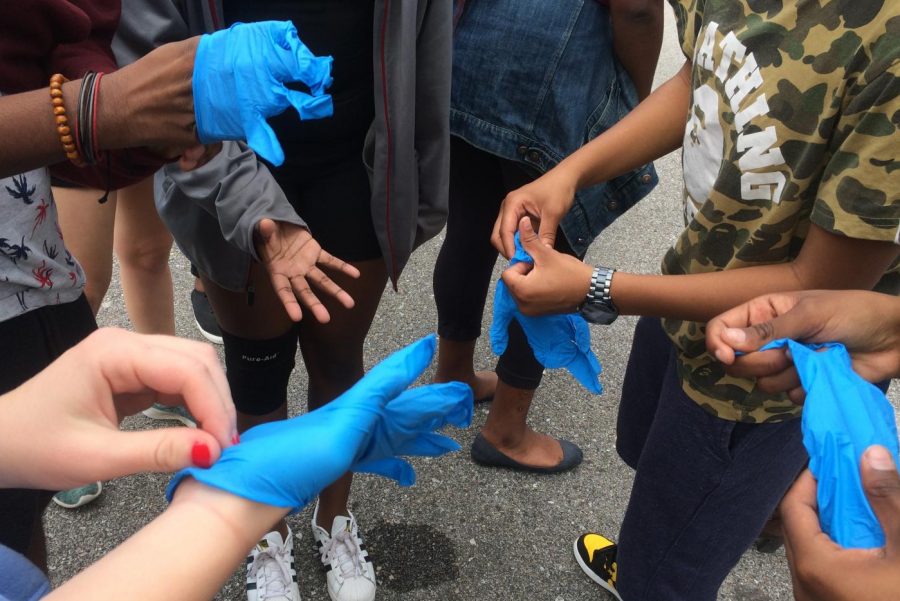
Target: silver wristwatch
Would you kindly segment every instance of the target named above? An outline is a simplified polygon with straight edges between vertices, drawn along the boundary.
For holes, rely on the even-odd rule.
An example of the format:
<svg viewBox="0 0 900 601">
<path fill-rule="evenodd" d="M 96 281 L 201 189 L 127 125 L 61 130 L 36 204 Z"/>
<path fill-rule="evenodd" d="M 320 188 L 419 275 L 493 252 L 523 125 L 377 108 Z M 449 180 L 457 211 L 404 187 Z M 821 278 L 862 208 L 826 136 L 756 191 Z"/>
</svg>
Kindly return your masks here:
<svg viewBox="0 0 900 601">
<path fill-rule="evenodd" d="M 611 282 L 615 269 L 597 266 L 592 273 L 590 286 L 584 302 L 579 308 L 579 312 L 588 322 L 605 325 L 613 323 L 618 316 L 618 311 L 613 302 L 610 294 Z"/>
</svg>

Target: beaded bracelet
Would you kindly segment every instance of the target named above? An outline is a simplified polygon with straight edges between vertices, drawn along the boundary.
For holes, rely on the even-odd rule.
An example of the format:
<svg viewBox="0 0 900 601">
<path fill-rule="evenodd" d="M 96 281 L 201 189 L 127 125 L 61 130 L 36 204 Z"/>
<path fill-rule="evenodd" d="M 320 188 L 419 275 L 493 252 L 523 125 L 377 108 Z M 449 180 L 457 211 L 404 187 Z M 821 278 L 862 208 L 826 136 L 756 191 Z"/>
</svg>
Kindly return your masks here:
<svg viewBox="0 0 900 601">
<path fill-rule="evenodd" d="M 75 143 L 76 137 L 72 135 L 72 131 L 69 124 L 63 97 L 62 87 L 63 83 L 69 81 L 61 74 L 56 73 L 50 79 L 50 94 L 56 128 L 67 158 L 74 164 L 79 167 L 84 166 L 85 163 Z"/>
</svg>

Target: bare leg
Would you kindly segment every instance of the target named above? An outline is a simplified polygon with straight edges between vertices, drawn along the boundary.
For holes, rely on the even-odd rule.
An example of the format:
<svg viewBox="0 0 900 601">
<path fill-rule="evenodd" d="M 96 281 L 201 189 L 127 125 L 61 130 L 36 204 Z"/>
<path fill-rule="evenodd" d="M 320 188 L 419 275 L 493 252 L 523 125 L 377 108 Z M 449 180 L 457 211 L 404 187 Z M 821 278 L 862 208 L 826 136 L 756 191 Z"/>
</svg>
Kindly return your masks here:
<svg viewBox="0 0 900 601">
<path fill-rule="evenodd" d="M 558 441 L 552 437 L 536 432 L 527 425 L 527 416 L 535 391 L 512 387 L 500 380 L 497 385 L 493 403 L 481 433 L 494 447 L 511 458 L 521 463 L 538 467 L 551 467 L 557 465 L 563 458 L 563 451 Z"/>
<path fill-rule="evenodd" d="M 331 299 L 319 297 L 332 315 L 329 324 L 321 324 L 305 317 L 300 326 L 300 347 L 309 377 L 308 403 L 311 410 L 328 403 L 348 389 L 364 375 L 363 345 L 376 312 L 387 281 L 386 270 L 381 258 L 353 263 L 362 273 L 358 280 L 337 274 L 330 274 L 333 279 L 354 298 L 356 304 L 353 309 L 347 310 Z M 318 525 L 329 531 L 336 515 L 348 515 L 347 506 L 353 475 L 348 473 L 330 486 L 323 490 L 319 498 Z"/>
<path fill-rule="evenodd" d="M 293 325 L 273 290 L 265 268 L 258 264 L 254 264 L 251 270 L 250 279 L 256 292 L 253 305 L 248 305 L 246 293 L 227 290 L 219 286 L 202 274 L 200 279 L 222 329 L 227 332 L 246 339 L 265 340 L 284 335 Z M 239 432 L 243 432 L 252 427 L 260 424 L 287 418 L 287 404 L 285 403 L 274 411 L 260 416 L 237 411 L 237 424 Z M 279 531 L 283 538 L 287 536 L 287 523 L 281 519 L 272 529 Z"/>
<path fill-rule="evenodd" d="M 437 383 L 453 381 L 460 381 L 469 385 L 473 390 L 476 401 L 488 400 L 494 395 L 498 380 L 495 371 L 474 371 L 474 354 L 476 341 L 459 341 L 440 338 L 438 348 L 438 361 L 434 381 Z"/>
<path fill-rule="evenodd" d="M 117 209 L 116 192 L 111 193 L 107 202 L 102 204 L 97 201 L 103 194 L 98 190 L 83 188 L 67 188 L 53 187 L 53 193 L 61 227 L 67 248 L 79 262 L 84 270 L 86 278 L 85 295 L 95 316 L 110 285 L 112 270 L 113 232 Z"/>
<path fill-rule="evenodd" d="M 137 184 L 119 191 L 114 240 L 114 247 L 120 263 L 120 275 L 128 313 L 136 331 L 142 333 L 175 335 L 173 286 L 168 262 L 172 244 L 172 237 L 158 216 L 153 199 L 153 179 L 149 178 Z"/>
</svg>

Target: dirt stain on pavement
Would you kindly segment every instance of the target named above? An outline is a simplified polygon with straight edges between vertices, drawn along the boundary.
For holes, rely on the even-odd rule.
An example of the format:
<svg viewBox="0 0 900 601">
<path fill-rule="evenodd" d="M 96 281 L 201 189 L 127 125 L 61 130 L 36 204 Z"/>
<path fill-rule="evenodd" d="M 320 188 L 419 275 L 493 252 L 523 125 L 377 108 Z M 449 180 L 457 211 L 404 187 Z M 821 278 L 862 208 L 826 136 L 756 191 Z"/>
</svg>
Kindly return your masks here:
<svg viewBox="0 0 900 601">
<path fill-rule="evenodd" d="M 379 585 L 401 593 L 435 586 L 440 583 L 454 580 L 459 577 L 459 570 L 455 548 L 450 538 L 432 526 L 425 524 L 399 524 L 379 521 L 374 528 L 367 528 L 366 541 L 367 547 L 376 567 L 376 576 Z"/>
</svg>

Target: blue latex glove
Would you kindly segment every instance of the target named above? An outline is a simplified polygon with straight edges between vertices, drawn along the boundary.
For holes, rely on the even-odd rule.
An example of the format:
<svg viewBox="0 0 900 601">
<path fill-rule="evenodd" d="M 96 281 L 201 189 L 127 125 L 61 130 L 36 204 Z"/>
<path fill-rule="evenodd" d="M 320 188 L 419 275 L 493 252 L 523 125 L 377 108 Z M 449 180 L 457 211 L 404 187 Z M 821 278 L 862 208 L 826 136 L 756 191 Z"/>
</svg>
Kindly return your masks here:
<svg viewBox="0 0 900 601">
<path fill-rule="evenodd" d="M 303 119 L 316 119 L 333 115 L 332 98 L 324 92 L 331 84 L 332 57 L 316 57 L 300 40 L 296 29 L 290 21 L 267 21 L 250 24 L 236 23 L 227 29 L 202 36 L 196 52 L 193 77 L 194 110 L 199 140 L 204 144 L 225 140 L 245 140 L 258 155 L 276 166 L 283 164 L 284 153 L 273 130 L 266 122 L 267 118 L 281 113 L 292 105 Z M 288 89 L 285 82 L 302 82 L 309 88 L 310 94 Z"/>
<path fill-rule="evenodd" d="M 390 477 L 406 487 L 414 483 L 415 475 L 411 466 L 395 455 L 437 456 L 461 448 L 454 440 L 432 432 L 448 424 L 464 427 L 471 423 L 473 404 L 472 388 L 460 382 L 434 384 L 406 390 L 431 362 L 435 347 L 435 336 L 431 335 L 395 353 L 376 366 L 349 390 L 332 402 L 314 411 L 291 419 L 259 425 L 244 433 L 239 444 L 226 448 L 217 462 L 208 469 L 188 468 L 175 475 L 166 492 L 170 499 L 183 477 L 190 476 L 205 484 L 254 501 L 297 511 L 317 496 L 320 491 L 348 471 L 363 471 Z"/>
<path fill-rule="evenodd" d="M 869 446 L 877 444 L 888 448 L 898 466 L 898 437 L 893 408 L 880 390 L 854 372 L 849 354 L 842 344 L 806 345 L 791 340 L 781 339 L 767 344 L 762 350 L 788 346 L 806 394 L 802 417 L 803 442 L 810 457 L 809 467 L 818 482 L 817 503 L 822 530 L 844 548 L 877 548 L 885 545 L 884 533 L 865 495 L 859 472 L 860 458 Z"/>
<path fill-rule="evenodd" d="M 501 279 L 496 287 L 493 309 L 493 321 L 490 332 L 492 349 L 495 354 L 501 355 L 508 345 L 508 327 L 511 320 L 516 319 L 522 327 L 537 360 L 546 368 L 566 368 L 587 389 L 596 394 L 602 394 L 602 387 L 598 379 L 602 369 L 599 361 L 591 349 L 590 329 L 586 321 L 578 314 L 563 314 L 534 317 L 523 315 Z M 521 245 L 518 232 L 515 236 L 516 252 L 510 261 L 510 266 L 520 262 L 534 263 L 532 259 Z"/>
</svg>

